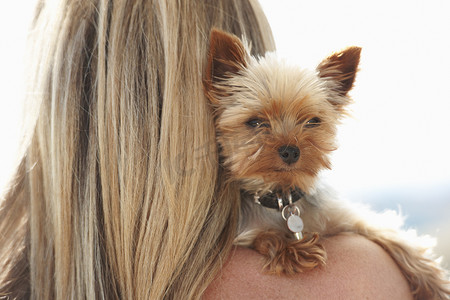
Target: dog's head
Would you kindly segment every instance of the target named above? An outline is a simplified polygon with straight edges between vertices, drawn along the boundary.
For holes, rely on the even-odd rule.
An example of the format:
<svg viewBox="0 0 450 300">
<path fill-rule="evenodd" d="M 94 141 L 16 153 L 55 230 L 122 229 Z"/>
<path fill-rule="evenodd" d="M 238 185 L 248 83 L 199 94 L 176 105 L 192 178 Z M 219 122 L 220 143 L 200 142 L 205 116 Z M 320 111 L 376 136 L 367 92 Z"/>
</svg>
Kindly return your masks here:
<svg viewBox="0 0 450 300">
<path fill-rule="evenodd" d="M 328 155 L 335 147 L 335 138 L 336 126 L 345 111 L 345 106 L 351 101 L 347 94 L 352 87 L 358 67 L 361 48 L 351 47 L 341 52 L 333 54 L 321 62 L 314 72 L 288 65 L 269 54 L 264 57 L 256 58 L 251 56 L 247 46 L 236 36 L 214 29 L 211 34 L 207 68 L 204 84 L 206 94 L 214 108 L 217 136 L 217 140 L 220 146 L 224 167 L 229 171 L 232 178 L 241 182 L 243 189 L 254 192 L 264 190 L 299 188 L 305 191 L 312 189 L 319 170 L 331 167 Z"/>
</svg>

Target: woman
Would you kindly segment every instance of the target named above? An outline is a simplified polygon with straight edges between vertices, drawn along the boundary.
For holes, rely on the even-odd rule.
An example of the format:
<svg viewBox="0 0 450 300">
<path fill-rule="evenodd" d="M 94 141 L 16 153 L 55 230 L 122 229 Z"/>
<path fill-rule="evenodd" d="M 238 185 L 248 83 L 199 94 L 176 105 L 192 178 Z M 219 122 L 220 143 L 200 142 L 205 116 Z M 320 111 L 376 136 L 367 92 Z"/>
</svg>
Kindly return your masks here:
<svg viewBox="0 0 450 300">
<path fill-rule="evenodd" d="M 0 297 L 48 299 L 162 299 L 199 299 L 220 270 L 231 252 L 239 206 L 238 189 L 228 186 L 219 171 L 212 118 L 202 90 L 202 80 L 209 34 L 213 26 L 250 38 L 255 55 L 274 49 L 272 37 L 266 20 L 258 4 L 251 0 L 193 1 L 136 0 L 132 1 L 106 0 L 40 1 L 32 24 L 33 56 L 32 76 L 27 94 L 29 111 L 23 157 L 8 191 L 4 195 L 0 212 Z"/>
</svg>

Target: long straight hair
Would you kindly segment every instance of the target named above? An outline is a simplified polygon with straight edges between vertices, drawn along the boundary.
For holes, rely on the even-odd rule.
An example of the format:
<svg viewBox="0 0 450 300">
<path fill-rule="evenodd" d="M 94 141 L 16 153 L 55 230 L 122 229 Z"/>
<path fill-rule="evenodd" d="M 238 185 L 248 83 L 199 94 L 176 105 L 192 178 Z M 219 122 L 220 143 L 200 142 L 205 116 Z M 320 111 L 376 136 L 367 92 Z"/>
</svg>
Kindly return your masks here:
<svg viewBox="0 0 450 300">
<path fill-rule="evenodd" d="M 202 79 L 205 67 L 210 30 L 213 26 L 248 38 L 256 55 L 274 49 L 270 28 L 259 6 L 254 0 L 128 0 L 39 1 L 30 34 L 33 54 L 27 101 L 29 110 L 22 159 L 8 190 L 2 195 L 0 213 L 0 297 L 44 299 L 198 299 L 217 273 L 230 251 L 236 230 L 239 204 L 238 190 L 221 177 L 215 140 L 212 115 L 202 90 Z"/>
</svg>

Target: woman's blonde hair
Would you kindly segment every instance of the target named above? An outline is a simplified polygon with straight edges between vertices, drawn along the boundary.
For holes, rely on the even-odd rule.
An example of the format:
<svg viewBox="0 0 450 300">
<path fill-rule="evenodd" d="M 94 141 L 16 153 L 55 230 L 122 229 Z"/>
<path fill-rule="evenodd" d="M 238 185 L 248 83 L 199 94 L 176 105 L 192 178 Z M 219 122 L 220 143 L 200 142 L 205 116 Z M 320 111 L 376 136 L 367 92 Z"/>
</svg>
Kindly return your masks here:
<svg viewBox="0 0 450 300">
<path fill-rule="evenodd" d="M 238 189 L 230 186 L 221 178 L 212 117 L 202 89 L 202 78 L 206 62 L 209 34 L 213 26 L 247 37 L 256 55 L 274 48 L 269 26 L 258 4 L 251 0 L 79 0 L 39 1 L 31 32 L 33 60 L 27 106 L 33 108 L 28 116 L 28 136 L 25 140 L 24 154 L 10 187 L 3 195 L 0 211 L 0 297 L 48 299 L 158 299 L 165 298 L 184 299 L 199 298 L 217 273 L 231 248 L 236 228 L 239 205 Z"/>
</svg>

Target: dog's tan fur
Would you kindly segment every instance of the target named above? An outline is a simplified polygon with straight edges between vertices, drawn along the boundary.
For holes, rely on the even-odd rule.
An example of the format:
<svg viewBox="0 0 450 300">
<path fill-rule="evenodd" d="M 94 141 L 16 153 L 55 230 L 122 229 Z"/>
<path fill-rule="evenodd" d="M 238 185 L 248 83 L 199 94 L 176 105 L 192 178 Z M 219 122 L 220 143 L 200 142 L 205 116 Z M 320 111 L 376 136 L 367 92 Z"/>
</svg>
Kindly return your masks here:
<svg viewBox="0 0 450 300">
<path fill-rule="evenodd" d="M 316 179 L 321 169 L 330 168 L 329 153 L 336 149 L 335 142 L 336 127 L 345 112 L 346 107 L 351 101 L 348 94 L 353 85 L 359 62 L 361 48 L 351 47 L 330 56 L 321 62 L 314 72 L 291 66 L 279 60 L 272 54 L 257 58 L 250 56 L 248 46 L 237 37 L 218 30 L 212 30 L 208 63 L 204 87 L 214 109 L 218 143 L 221 149 L 221 162 L 231 181 L 238 182 L 242 192 L 242 204 L 239 231 L 234 244 L 253 248 L 267 258 L 265 267 L 268 272 L 290 274 L 301 272 L 326 263 L 326 252 L 319 241 L 336 234 L 353 233 L 362 235 L 381 246 L 396 262 L 406 278 L 416 299 L 447 299 L 450 294 L 444 272 L 438 264 L 424 254 L 426 249 L 415 246 L 407 239 L 402 237 L 402 232 L 370 221 L 366 214 L 374 216 L 374 220 L 384 220 L 382 216 L 371 213 L 364 214 L 354 206 L 335 199 Z M 249 194 L 276 189 L 287 190 L 296 186 L 307 194 L 295 204 L 299 207 L 304 224 L 305 237 L 298 242 L 288 229 L 279 212 L 255 204 Z M 295 145 L 301 151 L 298 161 L 288 165 L 280 158 L 277 150 L 284 145 Z M 249 120 L 256 120 L 258 127 L 248 125 Z"/>
</svg>

